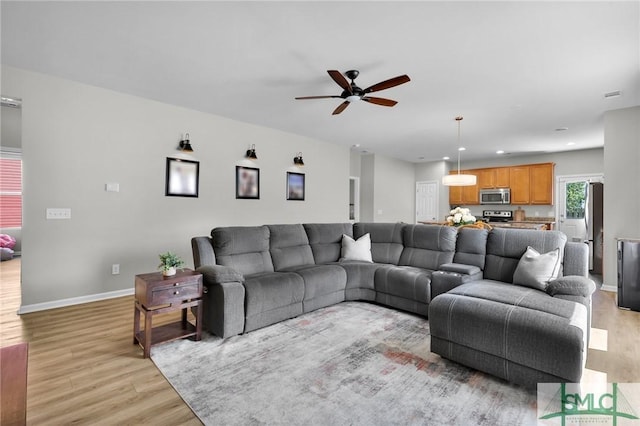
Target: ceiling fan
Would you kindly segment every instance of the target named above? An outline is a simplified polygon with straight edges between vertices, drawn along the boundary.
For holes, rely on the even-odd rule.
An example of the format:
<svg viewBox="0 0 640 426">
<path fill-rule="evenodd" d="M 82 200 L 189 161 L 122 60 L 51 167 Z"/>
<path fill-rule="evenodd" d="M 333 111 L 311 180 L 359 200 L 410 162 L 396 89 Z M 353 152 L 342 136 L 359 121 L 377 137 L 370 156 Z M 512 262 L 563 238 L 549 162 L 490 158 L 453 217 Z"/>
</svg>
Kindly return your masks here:
<svg viewBox="0 0 640 426">
<path fill-rule="evenodd" d="M 407 75 L 402 75 L 378 83 L 363 89 L 357 86 L 354 81 L 359 75 L 359 70 L 350 70 L 346 72 L 344 77 L 338 70 L 328 70 L 327 72 L 331 77 L 344 91 L 339 95 L 329 95 L 298 97 L 294 99 L 312 99 L 335 98 L 340 98 L 345 100 L 333 111 L 332 115 L 340 114 L 352 102 L 360 100 L 374 104 L 383 106 L 392 107 L 398 103 L 394 100 L 383 98 L 367 96 L 370 93 L 383 90 L 403 84 L 411 80 Z M 345 77 L 345 76 L 351 80 L 350 84 Z"/>
</svg>

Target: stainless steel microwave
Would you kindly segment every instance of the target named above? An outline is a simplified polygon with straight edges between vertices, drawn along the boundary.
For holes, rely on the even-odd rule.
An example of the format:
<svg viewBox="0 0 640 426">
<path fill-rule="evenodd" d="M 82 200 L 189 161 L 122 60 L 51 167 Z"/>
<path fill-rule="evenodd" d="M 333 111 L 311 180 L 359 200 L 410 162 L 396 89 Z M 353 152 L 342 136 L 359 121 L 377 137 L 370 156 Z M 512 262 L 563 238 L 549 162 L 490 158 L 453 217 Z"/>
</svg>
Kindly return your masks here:
<svg viewBox="0 0 640 426">
<path fill-rule="evenodd" d="M 482 189 L 479 194 L 480 204 L 510 204 L 510 189 L 506 188 L 500 189 Z"/>
</svg>

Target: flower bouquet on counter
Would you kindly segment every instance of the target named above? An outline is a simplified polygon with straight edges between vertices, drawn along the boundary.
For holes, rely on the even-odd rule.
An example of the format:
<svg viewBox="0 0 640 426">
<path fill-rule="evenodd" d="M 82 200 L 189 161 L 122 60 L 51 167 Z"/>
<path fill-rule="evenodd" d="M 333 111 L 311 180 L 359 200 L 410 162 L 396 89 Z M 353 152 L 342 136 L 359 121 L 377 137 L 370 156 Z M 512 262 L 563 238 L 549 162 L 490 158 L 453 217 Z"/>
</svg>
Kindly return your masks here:
<svg viewBox="0 0 640 426">
<path fill-rule="evenodd" d="M 450 211 L 450 215 L 446 219 L 448 225 L 453 226 L 471 225 L 476 223 L 476 217 L 470 214 L 470 210 L 467 208 L 456 207 Z"/>
</svg>

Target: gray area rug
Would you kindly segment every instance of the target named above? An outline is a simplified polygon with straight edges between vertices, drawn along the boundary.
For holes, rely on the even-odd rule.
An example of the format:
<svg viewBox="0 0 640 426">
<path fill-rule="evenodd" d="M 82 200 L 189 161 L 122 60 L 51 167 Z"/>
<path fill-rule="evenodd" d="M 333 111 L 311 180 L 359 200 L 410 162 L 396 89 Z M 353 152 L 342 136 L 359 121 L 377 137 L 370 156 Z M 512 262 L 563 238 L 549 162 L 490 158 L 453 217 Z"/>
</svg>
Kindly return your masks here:
<svg viewBox="0 0 640 426">
<path fill-rule="evenodd" d="M 519 425 L 536 423 L 536 393 L 440 358 L 429 350 L 429 323 L 424 318 L 367 303 L 348 302 L 315 311 L 287 321 L 223 341 L 216 337 L 205 333 L 202 341 L 179 340 L 152 348 L 151 359 L 205 425 Z"/>
</svg>

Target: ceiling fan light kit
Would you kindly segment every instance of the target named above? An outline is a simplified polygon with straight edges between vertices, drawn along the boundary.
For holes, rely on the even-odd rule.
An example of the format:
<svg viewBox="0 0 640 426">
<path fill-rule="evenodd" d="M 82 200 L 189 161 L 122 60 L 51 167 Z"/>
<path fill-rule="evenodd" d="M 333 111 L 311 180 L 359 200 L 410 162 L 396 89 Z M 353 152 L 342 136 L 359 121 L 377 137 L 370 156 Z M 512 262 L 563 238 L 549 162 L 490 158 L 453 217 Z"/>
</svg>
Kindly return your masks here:
<svg viewBox="0 0 640 426">
<path fill-rule="evenodd" d="M 360 100 L 377 105 L 391 107 L 397 104 L 397 101 L 389 99 L 376 97 L 368 96 L 369 93 L 380 91 L 403 84 L 411 80 L 407 75 L 398 76 L 378 83 L 363 89 L 357 86 L 354 81 L 359 75 L 359 70 L 349 70 L 344 75 L 336 70 L 327 70 L 330 76 L 343 90 L 340 95 L 326 95 L 314 96 L 296 97 L 297 100 L 310 99 L 319 99 L 332 98 L 345 99 L 333 112 L 332 115 L 340 114 L 345 109 L 352 103 Z M 351 79 L 351 83 L 347 82 L 347 78 Z"/>
<path fill-rule="evenodd" d="M 455 118 L 458 124 L 458 149 L 457 170 L 457 174 L 451 174 L 443 176 L 442 181 L 443 185 L 448 186 L 471 186 L 476 185 L 476 176 L 469 174 L 462 174 L 460 170 L 460 152 L 465 149 L 460 146 L 460 124 L 463 119 L 462 115 Z"/>
</svg>

